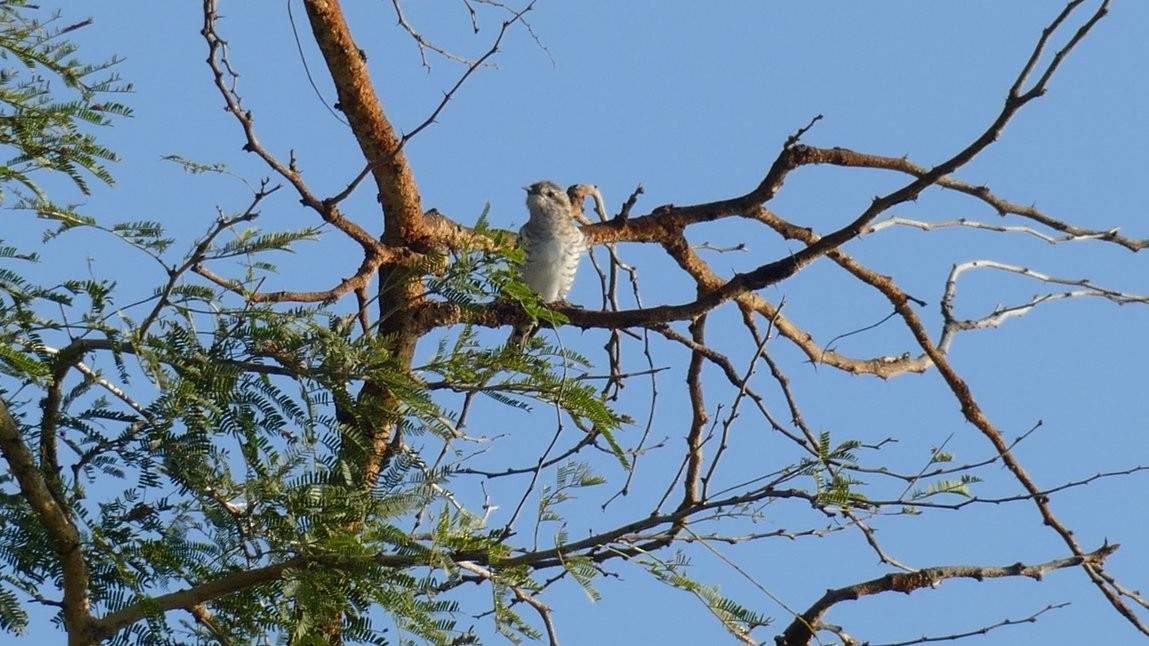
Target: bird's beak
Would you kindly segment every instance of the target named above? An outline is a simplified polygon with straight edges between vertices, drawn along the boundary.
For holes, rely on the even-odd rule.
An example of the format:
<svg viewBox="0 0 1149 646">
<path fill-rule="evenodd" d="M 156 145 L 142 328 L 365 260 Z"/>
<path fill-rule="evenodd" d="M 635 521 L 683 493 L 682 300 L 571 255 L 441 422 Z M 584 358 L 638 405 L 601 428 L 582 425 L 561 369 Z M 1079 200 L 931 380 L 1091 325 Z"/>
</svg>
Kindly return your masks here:
<svg viewBox="0 0 1149 646">
<path fill-rule="evenodd" d="M 531 191 L 531 187 L 527 186 L 524 186 L 521 188 L 529 194 Z"/>
</svg>

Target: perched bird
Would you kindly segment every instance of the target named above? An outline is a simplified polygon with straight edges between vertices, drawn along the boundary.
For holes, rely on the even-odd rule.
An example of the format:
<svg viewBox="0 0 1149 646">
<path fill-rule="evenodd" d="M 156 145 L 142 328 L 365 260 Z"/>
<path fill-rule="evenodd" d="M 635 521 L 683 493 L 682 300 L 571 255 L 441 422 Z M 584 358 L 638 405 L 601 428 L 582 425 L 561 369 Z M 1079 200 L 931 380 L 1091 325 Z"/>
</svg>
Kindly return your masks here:
<svg viewBox="0 0 1149 646">
<path fill-rule="evenodd" d="M 519 231 L 518 244 L 525 252 L 525 261 L 522 267 L 524 281 L 543 303 L 552 303 L 564 300 L 572 287 L 576 271 L 585 247 L 584 236 L 573 221 L 571 202 L 566 192 L 555 183 L 543 180 L 526 187 L 529 220 Z M 508 342 L 522 346 L 529 340 L 534 326 L 517 327 Z"/>
</svg>

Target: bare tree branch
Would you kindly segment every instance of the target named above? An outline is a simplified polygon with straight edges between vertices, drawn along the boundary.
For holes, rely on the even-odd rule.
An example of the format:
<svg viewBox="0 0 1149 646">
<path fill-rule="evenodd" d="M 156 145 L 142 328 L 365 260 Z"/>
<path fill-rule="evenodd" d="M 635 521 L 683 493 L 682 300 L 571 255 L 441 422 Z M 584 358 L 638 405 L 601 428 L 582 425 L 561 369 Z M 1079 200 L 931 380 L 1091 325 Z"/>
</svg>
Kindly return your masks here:
<svg viewBox="0 0 1149 646">
<path fill-rule="evenodd" d="M 782 634 L 775 638 L 777 646 L 800 646 L 811 643 L 816 633 L 824 628 L 822 617 L 836 604 L 886 592 L 897 592 L 908 594 L 916 590 L 935 587 L 945 580 L 955 578 L 972 578 L 980 581 L 985 579 L 1022 576 L 1037 579 L 1054 570 L 1080 566 L 1100 568 L 1104 562 L 1119 546 L 1106 544 L 1092 552 L 1033 565 L 1018 563 L 1006 566 L 942 566 L 926 568 L 910 573 L 901 572 L 888 574 L 879 578 L 828 591 L 806 611 L 796 617 Z"/>
</svg>

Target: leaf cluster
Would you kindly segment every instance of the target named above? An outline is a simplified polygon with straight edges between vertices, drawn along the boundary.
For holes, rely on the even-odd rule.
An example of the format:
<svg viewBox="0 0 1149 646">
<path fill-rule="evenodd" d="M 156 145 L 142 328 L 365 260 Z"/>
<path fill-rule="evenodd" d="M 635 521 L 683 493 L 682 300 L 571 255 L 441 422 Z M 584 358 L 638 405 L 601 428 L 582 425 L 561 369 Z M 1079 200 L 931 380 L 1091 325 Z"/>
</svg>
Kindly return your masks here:
<svg viewBox="0 0 1149 646">
<path fill-rule="evenodd" d="M 90 190 L 88 175 L 109 184 L 114 180 L 104 163 L 116 160 L 115 152 L 100 144 L 86 127 L 110 125 L 112 117 L 130 116 L 130 108 L 106 97 L 131 90 L 109 69 L 120 61 L 114 58 L 99 64 L 84 63 L 76 54 L 77 46 L 65 36 L 87 25 L 88 21 L 61 27 L 59 14 L 44 20 L 35 17 L 38 8 L 22 0 L 8 0 L 0 5 L 0 94 L 0 148 L 8 150 L 7 159 L 0 164 L 0 187 L 15 184 L 28 190 L 38 199 L 44 199 L 44 193 L 34 175 L 39 170 L 63 174 L 86 195 Z M 64 87 L 70 96 L 62 97 L 54 82 Z"/>
</svg>

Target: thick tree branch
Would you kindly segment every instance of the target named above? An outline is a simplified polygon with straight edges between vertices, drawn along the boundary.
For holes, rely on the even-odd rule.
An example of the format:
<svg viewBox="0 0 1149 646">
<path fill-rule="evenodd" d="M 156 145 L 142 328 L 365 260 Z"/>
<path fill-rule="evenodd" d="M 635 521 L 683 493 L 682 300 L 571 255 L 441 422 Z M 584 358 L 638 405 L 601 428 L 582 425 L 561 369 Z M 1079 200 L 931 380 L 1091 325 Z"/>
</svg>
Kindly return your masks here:
<svg viewBox="0 0 1149 646">
<path fill-rule="evenodd" d="M 62 609 L 64 622 L 67 628 L 69 646 L 87 646 L 92 622 L 89 592 L 90 577 L 79 531 L 70 516 L 70 512 L 54 495 L 44 476 L 38 469 L 6 402 L 0 400 L 0 448 L 11 472 L 19 485 L 21 493 L 51 540 L 51 547 L 57 558 L 60 568 L 63 597 Z"/>
<path fill-rule="evenodd" d="M 226 574 L 212 581 L 205 582 L 186 589 L 150 598 L 107 615 L 95 622 L 91 633 L 98 639 L 106 638 L 122 628 L 142 619 L 152 612 L 185 609 L 192 613 L 200 604 L 280 579 L 286 571 L 319 566 L 340 569 L 357 569 L 369 564 L 387 567 L 404 568 L 427 564 L 425 559 L 407 555 L 381 555 L 369 558 L 309 557 L 299 556 L 277 563 L 257 568 Z"/>
<path fill-rule="evenodd" d="M 423 211 L 414 175 L 401 148 L 401 141 L 380 103 L 367 69 L 365 52 L 355 43 L 338 0 L 305 0 L 304 5 L 317 43 L 332 77 L 338 98 L 338 107 L 345 115 L 366 160 L 382 160 L 371 169 L 384 215 L 384 244 L 399 246 L 423 237 Z"/>
<path fill-rule="evenodd" d="M 806 611 L 795 618 L 782 635 L 775 638 L 777 646 L 801 646 L 811 643 L 818 631 L 826 628 L 821 619 L 836 604 L 886 592 L 897 592 L 908 594 L 916 590 L 935 587 L 946 579 L 961 578 L 984 579 L 1022 576 L 1040 580 L 1048 571 L 1079 566 L 1095 566 L 1100 568 L 1107 557 L 1117 550 L 1119 546 L 1106 544 L 1092 552 L 1033 565 L 1017 564 L 996 567 L 980 566 L 941 566 L 921 569 L 915 572 L 895 572 L 879 578 L 828 591 Z"/>
</svg>

